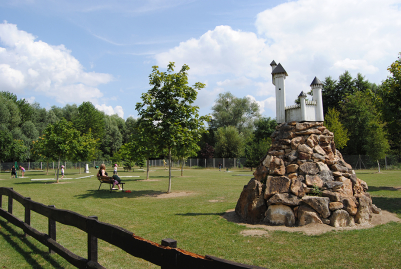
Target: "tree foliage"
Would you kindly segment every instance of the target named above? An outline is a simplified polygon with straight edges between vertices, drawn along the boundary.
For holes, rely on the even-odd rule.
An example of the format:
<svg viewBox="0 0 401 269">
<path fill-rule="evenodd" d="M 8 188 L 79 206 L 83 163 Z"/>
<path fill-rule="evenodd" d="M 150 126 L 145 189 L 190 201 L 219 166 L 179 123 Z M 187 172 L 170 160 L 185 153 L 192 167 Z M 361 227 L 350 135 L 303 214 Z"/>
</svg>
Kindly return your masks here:
<svg viewBox="0 0 401 269">
<path fill-rule="evenodd" d="M 216 140 L 215 150 L 218 157 L 225 158 L 236 158 L 240 157 L 244 153 L 245 145 L 245 140 L 242 134 L 238 130 L 238 129 L 233 126 L 228 126 L 226 127 L 222 127 L 218 128 L 215 134 Z"/>
<path fill-rule="evenodd" d="M 324 126 L 334 134 L 334 138 L 335 144 L 337 149 L 342 149 L 346 146 L 348 141 L 349 141 L 348 132 L 340 121 L 340 112 L 339 112 L 334 108 L 330 108 L 329 107 L 328 112 L 325 116 Z"/>
<path fill-rule="evenodd" d="M 221 127 L 233 126 L 238 129 L 239 132 L 244 132 L 245 129 L 253 129 L 255 120 L 259 119 L 260 115 L 259 110 L 259 105 L 248 97 L 240 98 L 236 97 L 229 92 L 221 93 L 216 101 L 212 109 L 213 110 L 212 115 L 213 119 L 210 124 L 212 129 L 216 130 Z"/>
<path fill-rule="evenodd" d="M 152 72 L 149 76 L 149 84 L 153 87 L 147 92 L 141 95 L 142 102 L 136 104 L 136 109 L 138 112 L 140 124 L 146 133 L 155 138 L 160 148 L 164 148 L 168 150 L 170 163 L 169 172 L 169 183 L 168 192 L 171 192 L 171 153 L 172 149 L 181 147 L 186 148 L 190 148 L 198 142 L 204 129 L 204 122 L 209 119 L 204 116 L 199 116 L 198 112 L 199 108 L 192 105 L 197 96 L 197 91 L 206 86 L 198 81 L 193 87 L 188 86 L 188 73 L 189 67 L 184 64 L 179 72 L 174 73 L 174 62 L 169 62 L 166 73 L 159 71 L 158 66 L 153 66 Z"/>
<path fill-rule="evenodd" d="M 391 74 L 387 78 L 382 84 L 379 90 L 379 94 L 381 98 L 380 103 L 380 107 L 383 114 L 383 119 L 386 123 L 385 127 L 390 138 L 390 144 L 392 149 L 396 154 L 401 155 L 401 52 L 398 58 L 388 69 Z"/>
</svg>

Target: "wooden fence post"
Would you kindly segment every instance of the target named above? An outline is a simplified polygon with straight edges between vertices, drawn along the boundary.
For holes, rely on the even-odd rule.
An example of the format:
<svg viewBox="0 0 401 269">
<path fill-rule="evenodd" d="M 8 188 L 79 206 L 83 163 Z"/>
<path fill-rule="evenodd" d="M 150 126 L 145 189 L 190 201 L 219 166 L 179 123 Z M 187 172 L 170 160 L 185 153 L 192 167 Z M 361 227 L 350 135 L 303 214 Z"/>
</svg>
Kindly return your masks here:
<svg viewBox="0 0 401 269">
<path fill-rule="evenodd" d="M 2 208 L 2 194 L 0 194 L 0 208 Z"/>
<path fill-rule="evenodd" d="M 88 237 L 88 259 L 89 261 L 98 262 L 98 241 L 97 237 L 93 236 L 92 233 L 89 232 L 87 233 Z M 96 220 L 99 218 L 96 216 L 89 216 L 89 218 Z"/>
<path fill-rule="evenodd" d="M 173 248 L 177 248 L 177 241 L 173 239 L 169 238 L 166 238 L 161 241 L 161 245 Z M 175 256 L 169 265 L 161 266 L 161 269 L 176 269 L 177 267 L 177 256 Z"/>
<path fill-rule="evenodd" d="M 28 225 L 30 226 L 31 214 L 30 208 L 30 204 L 28 201 L 25 206 L 25 218 L 24 222 Z M 26 197 L 25 200 L 30 201 L 31 199 L 30 197 Z M 28 234 L 24 233 L 24 237 L 27 237 L 27 235 Z"/>
<path fill-rule="evenodd" d="M 11 215 L 13 212 L 13 202 L 12 195 L 9 195 L 8 198 L 8 211 Z M 10 190 L 13 190 L 13 188 L 10 188 Z"/>
<path fill-rule="evenodd" d="M 48 221 L 48 234 L 50 238 L 56 241 L 56 221 L 52 219 L 49 216 Z M 49 254 L 51 254 L 55 253 L 54 250 L 52 250 L 49 246 Z M 51 208 L 55 208 L 55 206 L 54 205 L 50 205 L 47 207 Z"/>
</svg>

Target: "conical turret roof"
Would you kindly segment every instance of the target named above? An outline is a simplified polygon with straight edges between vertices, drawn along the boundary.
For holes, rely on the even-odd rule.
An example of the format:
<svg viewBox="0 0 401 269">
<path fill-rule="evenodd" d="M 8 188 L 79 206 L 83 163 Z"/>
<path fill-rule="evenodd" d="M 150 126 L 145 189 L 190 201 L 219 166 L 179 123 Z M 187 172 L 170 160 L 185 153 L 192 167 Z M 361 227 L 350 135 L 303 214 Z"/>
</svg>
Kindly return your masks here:
<svg viewBox="0 0 401 269">
<path fill-rule="evenodd" d="M 323 83 L 316 77 L 315 77 L 310 86 L 317 85 L 323 85 Z"/>
<path fill-rule="evenodd" d="M 274 70 L 272 71 L 272 75 L 279 74 L 285 74 L 287 77 L 288 75 L 286 71 L 282 66 L 280 62 L 275 69 L 274 67 Z"/>
</svg>

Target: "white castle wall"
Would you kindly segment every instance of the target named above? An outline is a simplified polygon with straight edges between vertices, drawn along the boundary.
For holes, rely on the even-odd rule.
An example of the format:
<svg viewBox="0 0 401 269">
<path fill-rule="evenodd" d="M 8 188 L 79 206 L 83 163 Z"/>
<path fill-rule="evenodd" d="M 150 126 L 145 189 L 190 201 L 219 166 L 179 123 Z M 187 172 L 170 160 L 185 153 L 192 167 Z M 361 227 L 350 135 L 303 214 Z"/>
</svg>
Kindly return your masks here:
<svg viewBox="0 0 401 269">
<path fill-rule="evenodd" d="M 298 122 L 309 121 L 315 121 L 316 102 L 312 101 L 306 101 L 305 104 L 305 115 L 303 115 L 301 107 L 301 105 L 295 105 L 287 107 L 286 106 L 285 113 L 285 122 L 298 121 Z"/>
</svg>

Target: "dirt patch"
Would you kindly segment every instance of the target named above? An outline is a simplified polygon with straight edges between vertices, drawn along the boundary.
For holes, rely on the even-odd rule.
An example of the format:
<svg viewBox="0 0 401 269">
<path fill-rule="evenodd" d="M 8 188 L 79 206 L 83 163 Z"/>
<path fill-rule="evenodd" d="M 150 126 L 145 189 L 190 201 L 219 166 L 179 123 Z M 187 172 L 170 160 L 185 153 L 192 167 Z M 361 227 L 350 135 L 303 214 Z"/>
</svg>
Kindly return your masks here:
<svg viewBox="0 0 401 269">
<path fill-rule="evenodd" d="M 268 231 L 264 230 L 256 229 L 253 229 L 249 230 L 244 230 L 240 232 L 241 235 L 246 236 L 254 236 L 263 237 L 267 237 L 269 236 Z"/>
<path fill-rule="evenodd" d="M 170 193 L 158 193 L 147 195 L 149 196 L 157 198 L 171 198 L 187 196 L 195 194 L 191 192 L 172 192 Z"/>
<path fill-rule="evenodd" d="M 260 224 L 249 224 L 243 223 L 233 209 L 227 211 L 222 217 L 228 221 L 236 223 L 258 231 L 257 229 L 263 229 L 269 231 L 275 231 L 298 232 L 302 232 L 308 235 L 316 235 L 331 231 L 338 231 L 347 230 L 362 229 L 371 228 L 375 226 L 387 223 L 392 221 L 397 222 L 401 222 L 401 220 L 394 214 L 384 210 L 382 210 L 381 214 L 373 214 L 372 220 L 370 224 L 361 225 L 357 224 L 352 227 L 344 227 L 336 228 L 328 225 L 322 224 L 311 224 L 299 227 L 273 226 L 266 225 Z M 256 232 L 254 233 L 260 233 Z"/>
<path fill-rule="evenodd" d="M 45 183 L 43 184 L 64 184 L 73 183 L 71 182 L 64 182 L 66 181 L 62 182 L 60 181 L 59 183 L 55 182 L 51 182 Z"/>
</svg>

